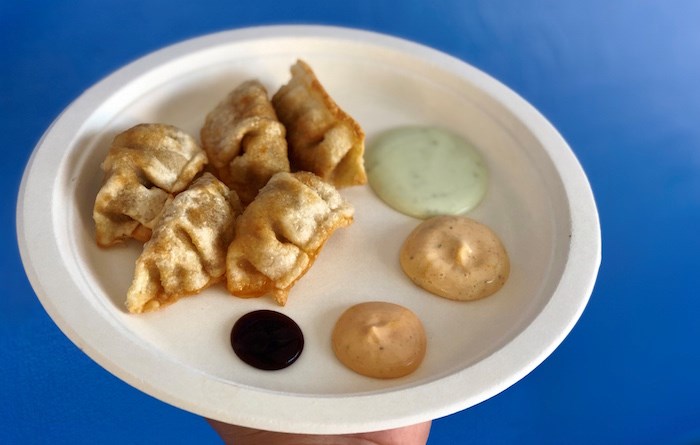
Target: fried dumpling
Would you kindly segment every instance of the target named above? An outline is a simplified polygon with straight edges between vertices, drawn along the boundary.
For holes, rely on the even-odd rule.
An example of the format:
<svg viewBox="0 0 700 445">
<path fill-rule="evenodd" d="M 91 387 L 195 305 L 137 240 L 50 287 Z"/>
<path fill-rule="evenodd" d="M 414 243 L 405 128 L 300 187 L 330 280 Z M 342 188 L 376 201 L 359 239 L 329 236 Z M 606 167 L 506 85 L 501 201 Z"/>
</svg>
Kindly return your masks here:
<svg viewBox="0 0 700 445">
<path fill-rule="evenodd" d="M 273 176 L 256 198 L 244 211 L 236 223 L 236 235 L 228 250 L 226 265 L 227 287 L 232 294 L 242 297 L 256 297 L 271 293 L 281 306 L 286 303 L 289 290 L 309 269 L 326 241 L 336 229 L 352 224 L 354 210 L 342 197 L 334 187 L 309 172 L 279 173 Z"/>
<path fill-rule="evenodd" d="M 337 105 L 327 93 L 309 66 L 299 59 L 291 68 L 292 77 L 290 81 L 276 92 L 271 101 L 280 120 L 286 126 L 290 160 L 293 170 L 310 171 L 337 187 L 365 184 L 367 180 L 363 162 L 364 144 L 364 133 L 359 124 L 342 110 Z"/>
<path fill-rule="evenodd" d="M 142 253 L 136 261 L 133 281 L 127 293 L 126 307 L 131 314 L 154 310 L 173 302 L 182 296 L 195 294 L 223 278 L 226 268 L 226 252 L 234 234 L 236 217 L 241 210 L 237 195 L 210 173 L 205 173 L 186 190 L 177 195 L 172 202 L 167 204 L 150 240 L 145 243 Z"/>
<path fill-rule="evenodd" d="M 127 130 L 116 136 L 101 167 L 105 174 L 103 185 L 97 195 L 92 215 L 96 225 L 96 238 L 98 245 L 105 247 L 118 243 L 129 237 L 145 241 L 150 238 L 151 232 L 163 210 L 165 205 L 172 200 L 172 195 L 185 189 L 196 175 L 202 170 L 207 161 L 206 154 L 192 137 L 174 126 L 163 124 L 141 124 Z"/>
<path fill-rule="evenodd" d="M 235 89 L 207 115 L 201 133 L 202 146 L 207 153 L 210 161 L 220 179 L 237 192 L 244 206 L 251 202 L 273 174 L 282 171 L 290 171 L 284 127 L 278 120 L 275 112 L 269 100 L 265 87 L 258 80 L 251 80 L 243 83 Z"/>
</svg>

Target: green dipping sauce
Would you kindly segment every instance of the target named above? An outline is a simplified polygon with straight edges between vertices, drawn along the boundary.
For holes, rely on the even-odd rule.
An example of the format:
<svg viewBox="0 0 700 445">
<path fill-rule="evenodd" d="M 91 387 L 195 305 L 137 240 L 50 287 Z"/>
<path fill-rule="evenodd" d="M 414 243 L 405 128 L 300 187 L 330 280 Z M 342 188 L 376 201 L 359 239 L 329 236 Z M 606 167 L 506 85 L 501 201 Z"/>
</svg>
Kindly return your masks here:
<svg viewBox="0 0 700 445">
<path fill-rule="evenodd" d="M 473 209 L 482 199 L 486 191 L 488 179 L 488 172 L 482 157 L 472 145 L 460 136 L 441 128 L 409 126 L 393 129 L 381 134 L 367 149 L 365 155 L 365 165 L 370 186 L 379 198 L 396 210 L 408 215 L 420 218 L 427 218 L 439 215 L 457 215 Z"/>
</svg>

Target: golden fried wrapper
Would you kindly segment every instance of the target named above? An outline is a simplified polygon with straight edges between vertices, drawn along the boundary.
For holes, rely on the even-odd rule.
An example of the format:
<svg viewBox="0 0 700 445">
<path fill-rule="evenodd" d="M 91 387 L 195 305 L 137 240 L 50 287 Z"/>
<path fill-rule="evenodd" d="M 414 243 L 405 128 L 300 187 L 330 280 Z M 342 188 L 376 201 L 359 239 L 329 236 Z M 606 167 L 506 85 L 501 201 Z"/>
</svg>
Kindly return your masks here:
<svg viewBox="0 0 700 445">
<path fill-rule="evenodd" d="M 292 77 L 290 81 L 276 92 L 272 99 L 272 103 L 280 120 L 286 127 L 290 161 L 294 170 L 310 171 L 337 187 L 343 187 L 363 184 L 367 182 L 363 159 L 365 135 L 360 125 L 340 108 L 327 93 L 309 66 L 299 59 L 291 68 Z"/>
<path fill-rule="evenodd" d="M 105 174 L 103 185 L 97 195 L 92 215 L 96 225 L 96 242 L 104 248 L 118 243 L 129 237 L 145 241 L 150 238 L 151 232 L 162 212 L 165 205 L 172 200 L 172 194 L 182 191 L 203 168 L 207 161 L 206 154 L 192 137 L 174 126 L 163 124 L 140 124 L 125 131 L 114 138 L 108 154 L 101 167 Z"/>
<path fill-rule="evenodd" d="M 281 171 L 290 172 L 284 126 L 279 122 L 263 85 L 258 80 L 252 80 L 243 83 L 235 89 L 207 115 L 201 133 L 202 146 L 207 153 L 210 161 L 220 179 L 237 192 L 244 206 L 251 202 L 273 174 Z"/>
<path fill-rule="evenodd" d="M 226 265 L 227 287 L 232 294 L 241 297 L 256 297 L 271 293 L 280 305 L 284 305 L 291 288 L 310 268 L 324 244 L 333 232 L 352 223 L 354 210 L 341 196 L 335 188 L 310 172 L 280 173 L 274 175 L 236 222 L 236 235 L 228 250 Z"/>
<path fill-rule="evenodd" d="M 126 306 L 129 312 L 136 313 L 154 310 L 171 303 L 183 296 L 195 294 L 222 279 L 225 273 L 227 248 L 234 236 L 235 220 L 241 209 L 237 194 L 209 173 L 205 173 L 186 190 L 177 195 L 172 202 L 167 204 L 150 240 L 145 243 L 142 254 L 137 259 L 132 283 L 127 293 Z"/>
</svg>

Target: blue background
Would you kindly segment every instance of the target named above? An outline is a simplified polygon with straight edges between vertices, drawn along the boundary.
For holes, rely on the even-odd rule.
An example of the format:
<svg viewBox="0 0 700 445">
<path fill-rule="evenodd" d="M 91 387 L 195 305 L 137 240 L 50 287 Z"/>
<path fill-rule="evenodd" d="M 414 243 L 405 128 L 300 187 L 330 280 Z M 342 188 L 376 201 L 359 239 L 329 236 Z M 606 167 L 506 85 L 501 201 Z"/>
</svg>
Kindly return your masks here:
<svg viewBox="0 0 700 445">
<path fill-rule="evenodd" d="M 21 174 L 33 147 L 52 120 L 82 91 L 122 65 L 163 46 L 214 31 L 259 24 L 306 23 L 341 25 L 379 31 L 418 41 L 459 57 L 504 82 L 539 109 L 566 137 L 589 176 L 599 206 L 603 238 L 603 264 L 589 305 L 569 337 L 544 363 L 516 385 L 477 406 L 434 422 L 429 444 L 494 443 L 648 443 L 681 444 L 700 443 L 700 281 L 700 84 L 700 1 L 372 1 L 194 1 L 15 1 L 0 0 L 0 176 L 2 195 L 0 243 L 3 290 L 0 305 L 0 443 L 218 443 L 218 439 L 202 419 L 144 395 L 104 371 L 69 342 L 44 312 L 26 279 L 18 254 L 14 230 L 16 197 Z"/>
</svg>

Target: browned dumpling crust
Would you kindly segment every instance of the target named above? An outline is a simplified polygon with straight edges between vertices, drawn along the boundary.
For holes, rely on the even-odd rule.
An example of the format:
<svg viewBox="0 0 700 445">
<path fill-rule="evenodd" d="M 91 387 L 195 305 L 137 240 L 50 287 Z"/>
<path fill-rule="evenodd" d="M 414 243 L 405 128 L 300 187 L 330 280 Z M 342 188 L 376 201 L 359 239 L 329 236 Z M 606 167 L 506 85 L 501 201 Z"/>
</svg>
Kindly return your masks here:
<svg viewBox="0 0 700 445">
<path fill-rule="evenodd" d="M 300 60 L 291 67 L 292 79 L 276 92 L 272 99 L 272 103 L 280 120 L 286 126 L 290 160 L 293 170 L 311 171 L 338 188 L 363 184 L 367 182 L 363 159 L 365 134 L 359 124 L 341 109 L 327 93 L 308 64 Z"/>
<path fill-rule="evenodd" d="M 184 190 L 207 163 L 206 153 L 201 149 L 194 138 L 174 126 L 163 124 L 140 124 L 125 131 L 114 138 L 106 158 L 101 167 L 105 174 L 104 182 L 97 195 L 92 215 L 96 225 L 96 240 L 99 245 L 105 247 L 111 246 L 131 237 L 144 241 L 150 238 L 151 232 L 162 212 L 165 205 L 173 199 L 173 194 Z"/>
<path fill-rule="evenodd" d="M 235 89 L 207 115 L 201 134 L 202 145 L 219 178 L 238 194 L 244 206 L 251 202 L 273 174 L 281 171 L 290 172 L 284 126 L 278 120 L 275 112 L 269 100 L 265 87 L 258 80 L 251 80 L 243 83 Z"/>
<path fill-rule="evenodd" d="M 137 259 L 132 283 L 127 293 L 126 307 L 129 312 L 136 313 L 158 309 L 175 301 L 182 296 L 195 294 L 222 279 L 225 273 L 227 249 L 234 235 L 236 217 L 240 211 L 240 203 L 236 194 L 210 173 L 205 173 L 186 190 L 176 196 L 172 202 L 168 203 L 150 239 L 144 246 L 142 254 Z"/>
<path fill-rule="evenodd" d="M 279 173 L 274 175 L 236 222 L 236 235 L 228 250 L 226 279 L 229 292 L 240 297 L 257 297 L 271 293 L 280 306 L 285 304 L 290 290 L 312 265 L 325 242 L 336 229 L 352 224 L 354 210 L 342 197 L 334 187 L 309 172 L 292 173 Z"/>
</svg>

